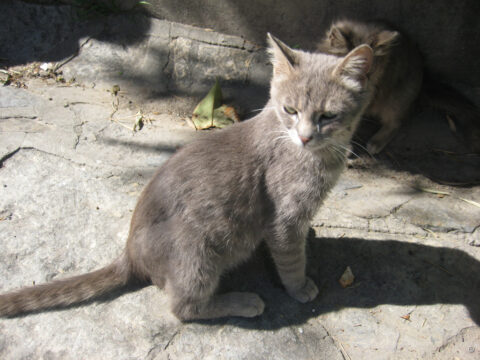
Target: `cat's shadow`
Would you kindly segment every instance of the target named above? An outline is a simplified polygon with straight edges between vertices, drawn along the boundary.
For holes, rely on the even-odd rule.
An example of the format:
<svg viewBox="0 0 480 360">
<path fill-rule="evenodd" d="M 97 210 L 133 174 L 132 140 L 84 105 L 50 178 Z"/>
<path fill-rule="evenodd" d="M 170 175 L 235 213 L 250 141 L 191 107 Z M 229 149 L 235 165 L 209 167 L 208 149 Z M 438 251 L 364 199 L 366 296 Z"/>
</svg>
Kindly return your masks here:
<svg viewBox="0 0 480 360">
<path fill-rule="evenodd" d="M 264 314 L 253 319 L 243 318 L 226 318 L 214 320 L 194 321 L 207 326 L 227 324 L 244 328 L 269 330 L 273 330 L 294 325 L 300 325 L 317 316 L 345 308 L 373 308 L 382 304 L 406 305 L 460 304 L 467 308 L 474 322 L 480 326 L 480 261 L 460 250 L 443 247 L 437 247 L 391 240 L 369 240 L 353 238 L 320 238 L 315 236 L 312 229 L 308 241 L 307 252 L 308 258 L 307 273 L 316 282 L 320 291 L 319 295 L 314 301 L 304 304 L 297 302 L 286 293 L 279 279 L 273 262 L 265 245 L 260 246 L 249 261 L 232 271 L 224 275 L 218 292 L 239 291 L 255 292 L 262 297 L 266 305 Z M 130 285 L 95 299 L 85 302 L 81 306 L 86 306 L 95 302 L 109 302 L 126 293 L 135 292 L 151 284 L 145 283 Z M 356 276 L 353 286 L 343 289 L 338 280 L 348 265 Z M 76 304 L 63 308 L 65 310 L 80 306 Z M 58 311 L 62 309 L 56 308 L 46 311 Z"/>
<path fill-rule="evenodd" d="M 227 275 L 222 283 L 220 291 L 252 291 L 258 293 L 266 303 L 265 314 L 254 319 L 235 318 L 201 322 L 205 324 L 233 324 L 239 327 L 271 330 L 294 325 L 301 325 L 313 317 L 345 308 L 372 308 L 381 304 L 406 305 L 460 304 L 467 308 L 473 320 L 480 326 L 480 262 L 463 251 L 444 247 L 436 247 L 391 240 L 376 241 L 352 238 L 319 238 L 314 236 L 309 238 L 307 274 L 318 284 L 320 295 L 312 303 L 302 304 L 289 297 L 282 287 L 272 261 L 265 248 L 261 248 L 250 261 Z M 340 286 L 338 280 L 347 266 L 351 267 L 356 277 L 353 286 L 345 289 Z"/>
</svg>

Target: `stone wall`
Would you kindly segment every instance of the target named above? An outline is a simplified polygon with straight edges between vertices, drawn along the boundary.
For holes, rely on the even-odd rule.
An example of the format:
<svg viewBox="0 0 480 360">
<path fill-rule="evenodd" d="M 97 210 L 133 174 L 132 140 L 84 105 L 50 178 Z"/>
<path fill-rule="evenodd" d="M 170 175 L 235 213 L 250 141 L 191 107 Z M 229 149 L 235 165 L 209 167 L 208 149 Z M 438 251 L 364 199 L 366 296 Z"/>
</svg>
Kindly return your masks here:
<svg viewBox="0 0 480 360">
<path fill-rule="evenodd" d="M 212 28 L 220 32 L 243 37 L 248 40 L 264 44 L 266 31 L 274 33 L 289 44 L 309 47 L 322 35 L 334 19 L 349 18 L 364 20 L 380 19 L 388 21 L 411 37 L 418 45 L 425 58 L 427 66 L 433 73 L 439 73 L 446 81 L 463 82 L 476 87 L 480 86 L 480 67 L 478 63 L 480 56 L 480 42 L 478 38 L 480 34 L 480 1 L 476 0 L 396 1 L 373 0 L 367 1 L 332 0 L 245 0 L 241 1 L 229 0 L 150 0 L 152 5 L 148 7 L 154 16 L 172 21 L 203 27 Z"/>
</svg>

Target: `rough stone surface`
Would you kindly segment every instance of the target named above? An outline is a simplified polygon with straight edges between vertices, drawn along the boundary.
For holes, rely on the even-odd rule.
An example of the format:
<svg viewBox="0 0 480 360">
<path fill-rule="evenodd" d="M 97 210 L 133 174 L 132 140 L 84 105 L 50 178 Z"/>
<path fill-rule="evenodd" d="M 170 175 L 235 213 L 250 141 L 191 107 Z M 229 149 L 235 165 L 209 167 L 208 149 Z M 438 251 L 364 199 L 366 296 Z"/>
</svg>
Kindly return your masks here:
<svg viewBox="0 0 480 360">
<path fill-rule="evenodd" d="M 167 295 L 153 287 L 125 289 L 84 305 L 0 321 L 0 356 L 6 359 L 29 358 L 143 358 L 147 359 L 222 358 L 334 359 L 355 358 L 432 358 L 445 359 L 452 354 L 461 358 L 478 358 L 476 335 L 480 321 L 479 294 L 480 248 L 471 245 L 478 241 L 479 209 L 458 198 L 480 201 L 478 186 L 468 190 L 435 184 L 421 175 L 390 169 L 388 158 L 381 158 L 373 165 L 352 163 L 314 220 L 315 232 L 310 238 L 308 271 L 322 291 L 313 303 L 299 304 L 285 294 L 265 249 L 260 249 L 249 263 L 225 277 L 222 291 L 234 289 L 258 292 L 267 304 L 266 313 L 257 319 L 230 319 L 181 325 L 169 312 Z M 0 87 L 0 230 L 2 291 L 89 271 L 106 264 L 121 251 L 127 234 L 131 213 L 141 190 L 156 169 L 179 146 L 202 134 L 186 126 L 181 116 L 152 110 L 165 108 L 164 99 L 153 103 L 131 103 L 127 95 L 120 97 L 118 110 L 110 121 L 112 95 L 107 91 L 76 85 L 64 86 L 49 80 L 26 80 L 27 89 Z M 129 130 L 139 109 L 154 120 L 136 133 Z M 344 289 L 337 282 L 347 265 L 357 277 L 352 287 Z M 415 191 L 410 185 L 420 182 L 426 187 L 440 189 L 453 195 L 440 198 L 434 194 Z M 457 208 L 463 216 L 446 216 Z M 429 216 L 415 216 L 421 211 Z"/>
<path fill-rule="evenodd" d="M 265 314 L 252 320 L 235 318 L 181 324 L 170 314 L 166 294 L 152 286 L 126 288 L 82 305 L 9 319 L 0 319 L 0 358 L 5 359 L 199 359 L 314 359 L 480 359 L 480 280 L 480 208 L 461 199 L 480 202 L 480 158 L 466 154 L 464 146 L 451 135 L 439 114 L 427 111 L 417 115 L 385 153 L 372 160 L 365 156 L 352 161 L 313 222 L 307 248 L 309 274 L 320 288 L 320 296 L 308 305 L 296 302 L 284 292 L 267 251 L 262 246 L 248 263 L 225 275 L 219 291 L 256 291 L 266 302 Z M 102 36 L 86 32 L 75 37 L 75 41 L 90 37 L 77 58 L 67 63 L 95 74 L 107 56 L 121 64 L 133 81 L 120 84 L 121 91 L 115 96 L 109 91 L 118 79 L 104 78 L 105 86 L 93 85 L 90 77 L 71 83 L 56 82 L 52 77 L 25 76 L 14 83 L 22 87 L 0 86 L 0 292 L 89 271 L 109 263 L 123 249 L 131 215 L 140 192 L 154 172 L 180 146 L 203 134 L 186 126 L 184 116 L 193 110 L 192 100 L 180 94 L 151 93 L 150 97 L 140 97 L 133 89 L 155 87 L 153 78 L 165 72 L 148 72 L 150 61 L 165 69 L 199 68 L 188 62 L 177 64 L 185 55 L 193 58 L 207 49 L 228 48 L 236 57 L 222 69 L 242 79 L 252 79 L 265 63 L 264 55 L 237 38 L 208 36 L 201 30 L 156 21 L 141 42 L 129 42 L 103 30 Z M 39 52 L 51 50 L 49 32 L 39 31 L 38 47 L 24 61 L 59 61 L 65 58 L 66 39 L 56 49 L 62 56 L 42 58 Z M 249 109 L 256 109 L 256 90 L 233 87 L 229 96 L 250 98 Z M 337 281 L 348 265 L 356 276 L 353 286 L 343 289 Z M 139 111 L 149 120 L 139 132 L 131 131 Z M 34 9 L 44 15 L 58 8 L 22 4 L 28 13 Z M 169 54 L 150 59 L 148 54 L 157 48 L 168 44 Z M 249 59 L 260 66 L 240 67 L 240 63 Z M 161 29 L 169 29 L 169 35 L 158 35 Z M 13 39 L 23 38 L 11 28 Z M 48 22 L 40 16 L 37 20 L 46 26 Z M 65 27 L 65 37 L 74 35 Z M 450 195 L 431 193 L 433 189 Z"/>
<path fill-rule="evenodd" d="M 139 13 L 117 14 L 99 18 L 83 18 L 78 16 L 76 8 L 66 5 L 58 6 L 36 5 L 10 0 L 0 4 L 0 21 L 9 25 L 0 31 L 0 60 L 11 65 L 23 64 L 32 61 L 43 61 L 62 71 L 65 79 L 74 79 L 96 87 L 107 88 L 113 84 L 119 85 L 121 89 L 128 88 L 131 96 L 141 97 L 167 95 L 173 92 L 179 94 L 200 95 L 209 89 L 218 77 L 227 94 L 229 88 L 247 84 L 263 89 L 268 85 L 271 68 L 263 48 L 240 37 L 164 20 L 155 19 Z M 19 47 L 19 43 L 26 45 Z"/>
<path fill-rule="evenodd" d="M 148 5 L 138 6 L 137 0 L 116 0 L 111 11 L 115 12 L 119 9 L 141 9 L 159 19 L 210 29 L 261 44 L 265 44 L 265 33 L 270 32 L 292 44 L 299 44 L 303 48 L 312 47 L 335 19 L 350 18 L 368 21 L 379 19 L 387 21 L 404 32 L 416 42 L 425 58 L 428 69 L 450 82 L 466 83 L 472 86 L 480 87 L 480 70 L 477 64 L 480 51 L 477 39 L 480 28 L 477 15 L 480 11 L 480 3 L 476 0 L 459 0 L 454 3 L 448 0 L 437 0 L 434 4 L 408 0 L 401 2 L 388 2 L 380 0 L 371 0 L 368 4 L 346 0 L 305 0 L 298 2 L 288 0 L 262 1 L 251 0 L 237 1 L 213 0 L 150 0 Z M 28 0 L 32 2 L 56 4 L 61 3 L 79 4 L 77 0 Z M 228 41 L 229 44 L 241 44 L 242 40 Z M 97 2 L 111 4 L 112 0 L 103 0 Z"/>
</svg>

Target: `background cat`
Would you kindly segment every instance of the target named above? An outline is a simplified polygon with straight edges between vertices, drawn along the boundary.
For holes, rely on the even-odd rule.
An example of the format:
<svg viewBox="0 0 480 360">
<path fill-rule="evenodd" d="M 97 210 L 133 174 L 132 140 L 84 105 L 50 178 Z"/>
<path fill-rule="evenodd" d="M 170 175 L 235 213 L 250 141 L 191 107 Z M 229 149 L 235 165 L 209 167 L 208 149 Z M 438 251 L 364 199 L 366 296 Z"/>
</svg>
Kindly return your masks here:
<svg viewBox="0 0 480 360">
<path fill-rule="evenodd" d="M 404 121 L 411 115 L 420 96 L 427 100 L 429 104 L 446 112 L 455 122 L 471 150 L 480 153 L 480 110 L 471 102 L 452 88 L 438 82 L 430 76 L 425 80 L 422 58 L 418 49 L 405 35 L 395 30 L 391 26 L 378 22 L 360 22 L 348 20 L 341 20 L 332 24 L 326 35 L 317 46 L 318 51 L 339 56 L 343 56 L 357 46 L 363 44 L 367 44 L 372 47 L 375 56 L 370 75 L 370 89 L 372 97 L 364 116 L 373 118 L 379 121 L 381 126 L 379 130 L 367 143 L 367 149 L 372 154 L 379 153 L 392 139 Z"/>
</svg>

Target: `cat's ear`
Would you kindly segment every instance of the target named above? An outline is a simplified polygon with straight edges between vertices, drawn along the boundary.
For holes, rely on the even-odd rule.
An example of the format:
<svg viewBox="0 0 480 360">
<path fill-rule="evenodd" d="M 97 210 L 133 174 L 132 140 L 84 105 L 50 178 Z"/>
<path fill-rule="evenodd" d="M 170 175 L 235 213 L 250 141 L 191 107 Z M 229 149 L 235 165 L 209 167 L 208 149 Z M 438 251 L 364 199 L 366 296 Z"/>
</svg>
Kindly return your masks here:
<svg viewBox="0 0 480 360">
<path fill-rule="evenodd" d="M 342 32 L 340 28 L 335 25 L 332 25 L 327 35 L 329 43 L 331 50 L 334 50 L 340 54 L 344 54 L 344 53 L 348 52 L 348 48 L 349 42 L 346 35 Z"/>
<path fill-rule="evenodd" d="M 373 51 L 371 47 L 365 44 L 363 44 L 354 49 L 343 58 L 333 71 L 333 76 L 337 77 L 347 86 L 355 90 L 360 90 L 365 86 L 368 73 L 369 72 L 373 62 Z"/>
<path fill-rule="evenodd" d="M 386 55 L 389 53 L 391 47 L 396 45 L 400 38 L 400 33 L 396 31 L 392 31 L 384 30 L 377 34 L 376 38 L 372 46 L 373 46 L 375 55 L 381 56 Z"/>
<path fill-rule="evenodd" d="M 272 57 L 272 62 L 275 75 L 287 75 L 291 74 L 295 65 L 297 61 L 297 56 L 294 50 L 293 50 L 281 41 L 269 33 L 267 33 L 268 39 L 269 45 L 270 43 L 269 51 Z"/>
</svg>

